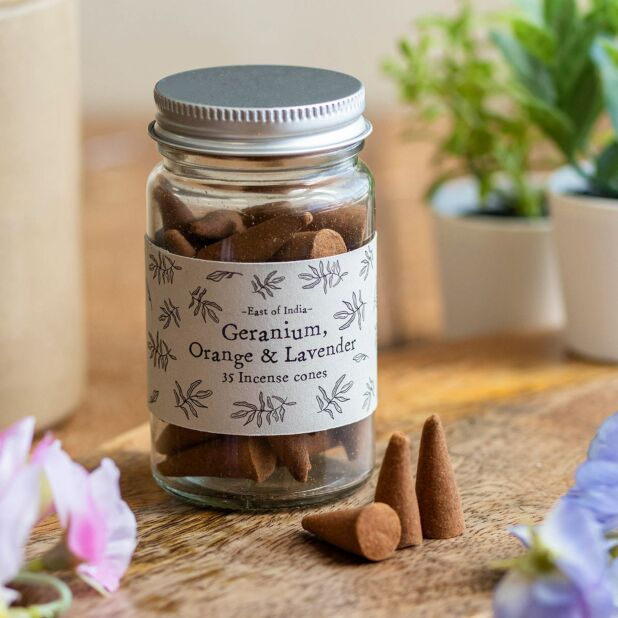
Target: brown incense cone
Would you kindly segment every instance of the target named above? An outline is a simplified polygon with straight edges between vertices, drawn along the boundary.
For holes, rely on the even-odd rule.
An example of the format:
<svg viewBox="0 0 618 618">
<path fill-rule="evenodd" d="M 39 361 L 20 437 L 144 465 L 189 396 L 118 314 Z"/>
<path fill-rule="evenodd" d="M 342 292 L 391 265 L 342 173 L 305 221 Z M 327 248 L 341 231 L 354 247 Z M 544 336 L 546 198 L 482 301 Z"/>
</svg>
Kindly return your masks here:
<svg viewBox="0 0 618 618">
<path fill-rule="evenodd" d="M 340 427 L 335 430 L 337 438 L 344 448 L 349 461 L 355 461 L 361 452 L 366 452 L 366 444 L 370 437 L 370 419 L 365 419 L 358 422 L 348 425 Z"/>
<path fill-rule="evenodd" d="M 273 260 L 286 261 L 322 258 L 336 255 L 347 252 L 347 247 L 340 234 L 332 230 L 326 229 L 316 231 L 300 232 L 293 235 L 291 239 L 273 256 Z"/>
<path fill-rule="evenodd" d="M 422 544 L 423 537 L 419 512 L 414 483 L 409 439 L 405 434 L 398 432 L 391 436 L 381 467 L 375 494 L 375 501 L 385 503 L 392 507 L 398 514 L 402 530 L 399 548 Z"/>
<path fill-rule="evenodd" d="M 322 431 L 305 434 L 305 445 L 310 456 L 316 455 L 335 447 L 338 445 L 338 440 L 335 431 L 331 430 Z"/>
<path fill-rule="evenodd" d="M 220 209 L 208 213 L 202 217 L 193 221 L 188 225 L 187 230 L 190 236 L 205 242 L 220 240 L 237 233 L 243 232 L 246 228 L 243 217 L 239 212 L 225 209 Z"/>
<path fill-rule="evenodd" d="M 180 231 L 175 229 L 165 230 L 163 237 L 166 249 L 172 253 L 186 257 L 195 257 L 196 253 L 196 250 Z"/>
<path fill-rule="evenodd" d="M 249 219 L 251 225 L 256 225 L 274 217 L 283 215 L 284 214 L 293 214 L 294 210 L 291 206 L 290 202 L 284 201 L 277 201 L 249 207 L 243 210 L 243 214 Z"/>
<path fill-rule="evenodd" d="M 305 516 L 302 521 L 303 528 L 324 540 L 342 549 L 354 553 L 372 561 L 380 561 L 392 556 L 396 549 L 401 535 L 401 526 L 396 512 L 388 505 L 381 503 L 373 503 L 363 507 L 323 513 Z"/>
<path fill-rule="evenodd" d="M 267 438 L 268 442 L 278 458 L 288 470 L 294 479 L 300 482 L 306 482 L 311 468 L 310 455 L 307 447 L 305 434 L 299 434 L 297 435 L 290 435 L 270 436 Z"/>
<path fill-rule="evenodd" d="M 358 204 L 351 205 L 323 211 L 315 212 L 313 216 L 313 221 L 309 228 L 310 230 L 331 229 L 339 233 L 342 237 L 349 251 L 360 247 L 367 240 L 368 210 L 366 205 Z"/>
<path fill-rule="evenodd" d="M 276 456 L 266 441 L 260 438 L 246 437 L 220 437 L 195 446 L 168 457 L 157 466 L 160 473 L 166 476 L 176 477 L 181 476 L 206 476 L 230 478 L 247 478 L 261 483 L 270 477 L 276 466 Z"/>
<path fill-rule="evenodd" d="M 153 190 L 153 199 L 157 202 L 163 223 L 163 226 L 167 229 L 176 229 L 183 230 L 196 218 L 189 208 L 177 197 L 173 193 L 171 187 L 165 183 L 158 183 Z"/>
<path fill-rule="evenodd" d="M 260 262 L 269 261 L 280 248 L 290 240 L 293 234 L 301 230 L 311 223 L 312 217 L 310 213 L 305 212 L 298 214 L 281 215 L 249 228 L 245 231 L 231 236 L 201 249 L 197 254 L 198 258 L 209 260 L 246 262 Z"/>
<path fill-rule="evenodd" d="M 416 482 L 416 491 L 421 519 L 423 534 L 425 538 L 436 539 L 444 539 L 461 535 L 465 530 L 464 519 L 460 497 L 448 451 L 442 423 L 437 415 L 433 415 L 426 420 L 423 428 L 419 452 Z"/>
<path fill-rule="evenodd" d="M 172 455 L 189 448 L 216 438 L 217 434 L 208 433 L 169 424 L 164 428 L 155 441 L 155 449 L 157 453 L 165 455 Z"/>
</svg>

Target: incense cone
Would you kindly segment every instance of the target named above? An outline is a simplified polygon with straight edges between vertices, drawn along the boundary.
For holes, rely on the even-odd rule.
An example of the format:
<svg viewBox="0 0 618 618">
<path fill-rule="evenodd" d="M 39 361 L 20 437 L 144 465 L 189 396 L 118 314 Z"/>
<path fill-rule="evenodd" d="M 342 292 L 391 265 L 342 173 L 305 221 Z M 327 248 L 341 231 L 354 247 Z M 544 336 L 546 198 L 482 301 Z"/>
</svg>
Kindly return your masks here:
<svg viewBox="0 0 618 618">
<path fill-rule="evenodd" d="M 208 433 L 174 425 L 169 423 L 159 435 L 155 441 L 155 449 L 157 453 L 165 455 L 172 455 L 189 448 L 216 438 L 217 434 Z"/>
<path fill-rule="evenodd" d="M 191 211 L 172 191 L 171 187 L 166 183 L 159 183 L 154 187 L 152 195 L 154 199 L 158 204 L 164 228 L 184 230 L 195 218 Z"/>
<path fill-rule="evenodd" d="M 370 426 L 369 428 L 370 419 L 368 418 L 355 423 L 337 428 L 335 431 L 339 441 L 343 446 L 349 461 L 355 461 L 361 452 L 366 452 L 365 444 L 370 438 Z"/>
<path fill-rule="evenodd" d="M 310 456 L 316 455 L 335 447 L 339 444 L 334 430 L 330 430 L 322 431 L 305 434 L 305 445 Z"/>
<path fill-rule="evenodd" d="M 195 446 L 168 457 L 157 466 L 160 473 L 166 476 L 174 477 L 183 476 L 206 476 L 230 478 L 245 478 L 260 482 L 267 480 L 274 471 L 276 464 L 276 456 L 266 441 L 260 438 L 246 437 L 220 437 Z"/>
<path fill-rule="evenodd" d="M 405 434 L 398 432 L 391 436 L 381 467 L 375 494 L 375 501 L 387 504 L 397 512 L 400 520 L 402 531 L 401 538 L 398 548 L 402 548 L 422 544 L 423 537 L 418 504 L 415 491 L 410 448 L 410 441 Z"/>
<path fill-rule="evenodd" d="M 380 561 L 392 556 L 396 549 L 401 535 L 401 526 L 396 512 L 388 505 L 381 503 L 373 503 L 363 507 L 323 513 L 305 516 L 302 521 L 303 528 L 324 540 L 342 549 L 354 553 L 372 561 Z"/>
<path fill-rule="evenodd" d="M 325 229 L 318 231 L 300 232 L 293 235 L 291 239 L 273 256 L 273 259 L 279 261 L 288 261 L 320 258 L 338 255 L 347 251 L 347 247 L 340 234 L 331 229 Z"/>
<path fill-rule="evenodd" d="M 201 249 L 197 254 L 198 258 L 209 260 L 245 262 L 262 262 L 269 261 L 279 249 L 291 239 L 292 235 L 306 227 L 312 220 L 311 214 L 307 212 L 297 214 L 282 215 L 268 220 Z"/>
<path fill-rule="evenodd" d="M 284 214 L 292 214 L 296 211 L 291 206 L 290 202 L 284 201 L 277 201 L 275 202 L 261 204 L 244 209 L 243 214 L 248 217 L 252 225 L 256 225 L 274 217 L 283 215 Z"/>
<path fill-rule="evenodd" d="M 465 527 L 460 497 L 448 451 L 442 423 L 437 415 L 433 415 L 426 420 L 423 428 L 419 452 L 416 482 L 416 492 L 424 537 L 432 539 L 444 539 L 453 537 L 463 534 Z"/>
<path fill-rule="evenodd" d="M 368 212 L 367 206 L 362 204 L 353 204 L 351 205 L 313 213 L 313 221 L 309 228 L 311 230 L 330 229 L 339 233 L 342 237 L 349 251 L 358 248 L 367 240 Z"/>
<path fill-rule="evenodd" d="M 196 251 L 192 244 L 188 241 L 182 233 L 176 229 L 165 230 L 163 237 L 166 249 L 172 253 L 186 257 L 195 257 Z"/>
<path fill-rule="evenodd" d="M 288 470 L 294 479 L 300 482 L 306 482 L 311 468 L 310 456 L 306 442 L 305 434 L 299 434 L 297 435 L 290 435 L 268 436 L 267 439 L 270 446 L 273 450 L 278 458 Z"/>
<path fill-rule="evenodd" d="M 197 239 L 204 242 L 210 242 L 220 240 L 237 233 L 243 232 L 246 228 L 243 217 L 239 212 L 225 209 L 220 209 L 208 213 L 202 217 L 191 222 L 187 227 L 188 234 Z"/>
</svg>

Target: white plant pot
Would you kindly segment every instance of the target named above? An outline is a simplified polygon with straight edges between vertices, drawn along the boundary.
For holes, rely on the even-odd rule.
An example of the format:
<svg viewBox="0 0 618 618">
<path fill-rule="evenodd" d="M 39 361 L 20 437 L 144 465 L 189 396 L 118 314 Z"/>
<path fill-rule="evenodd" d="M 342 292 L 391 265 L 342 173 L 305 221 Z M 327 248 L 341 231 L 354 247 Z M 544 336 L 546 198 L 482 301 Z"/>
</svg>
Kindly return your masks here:
<svg viewBox="0 0 618 618">
<path fill-rule="evenodd" d="M 554 231 L 567 316 L 566 343 L 571 350 L 579 354 L 593 359 L 618 363 L 618 200 L 592 197 L 580 194 L 587 189 L 586 182 L 571 168 L 563 168 L 553 175 L 549 184 L 551 213 L 555 227 Z"/>
<path fill-rule="evenodd" d="M 551 223 L 549 219 L 529 219 L 469 214 L 478 208 L 478 192 L 474 179 L 464 178 L 446 183 L 432 199 L 433 225 L 438 262 L 443 309 L 443 332 L 446 337 L 455 338 L 499 332 L 518 332 L 561 328 L 564 321 L 556 260 L 551 239 Z"/>
</svg>

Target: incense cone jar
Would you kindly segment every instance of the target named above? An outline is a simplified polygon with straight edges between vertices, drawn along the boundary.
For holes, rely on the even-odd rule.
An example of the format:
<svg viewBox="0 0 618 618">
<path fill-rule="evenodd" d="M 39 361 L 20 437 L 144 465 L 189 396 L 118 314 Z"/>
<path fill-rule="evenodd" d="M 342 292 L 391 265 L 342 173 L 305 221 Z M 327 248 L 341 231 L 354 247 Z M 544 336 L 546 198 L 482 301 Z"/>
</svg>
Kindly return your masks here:
<svg viewBox="0 0 618 618">
<path fill-rule="evenodd" d="M 367 479 L 374 465 L 373 413 L 376 407 L 376 250 L 373 179 L 358 155 L 372 127 L 364 117 L 364 88 L 357 79 L 337 72 L 299 67 L 254 65 L 200 69 L 166 77 L 155 86 L 156 118 L 149 128 L 163 159 L 150 174 L 147 191 L 146 284 L 148 399 L 152 422 L 152 471 L 157 482 L 169 492 L 196 504 L 235 509 L 267 509 L 324 502 L 349 492 Z"/>
</svg>

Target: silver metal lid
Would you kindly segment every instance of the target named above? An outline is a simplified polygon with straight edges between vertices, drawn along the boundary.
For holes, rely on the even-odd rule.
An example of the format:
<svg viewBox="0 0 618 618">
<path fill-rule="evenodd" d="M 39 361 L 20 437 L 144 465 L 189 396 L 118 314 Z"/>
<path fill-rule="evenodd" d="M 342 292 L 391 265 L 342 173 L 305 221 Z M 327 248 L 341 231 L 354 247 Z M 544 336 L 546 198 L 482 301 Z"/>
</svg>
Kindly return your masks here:
<svg viewBox="0 0 618 618">
<path fill-rule="evenodd" d="M 200 69 L 174 74 L 159 81 L 155 86 L 154 97 L 158 109 L 155 121 L 150 124 L 149 132 L 157 142 L 188 151 L 231 156 L 269 156 L 306 154 L 342 148 L 362 141 L 371 133 L 372 126 L 363 116 L 365 102 L 363 85 L 358 79 L 335 71 L 304 67 L 271 65 L 240 65 Z"/>
</svg>

